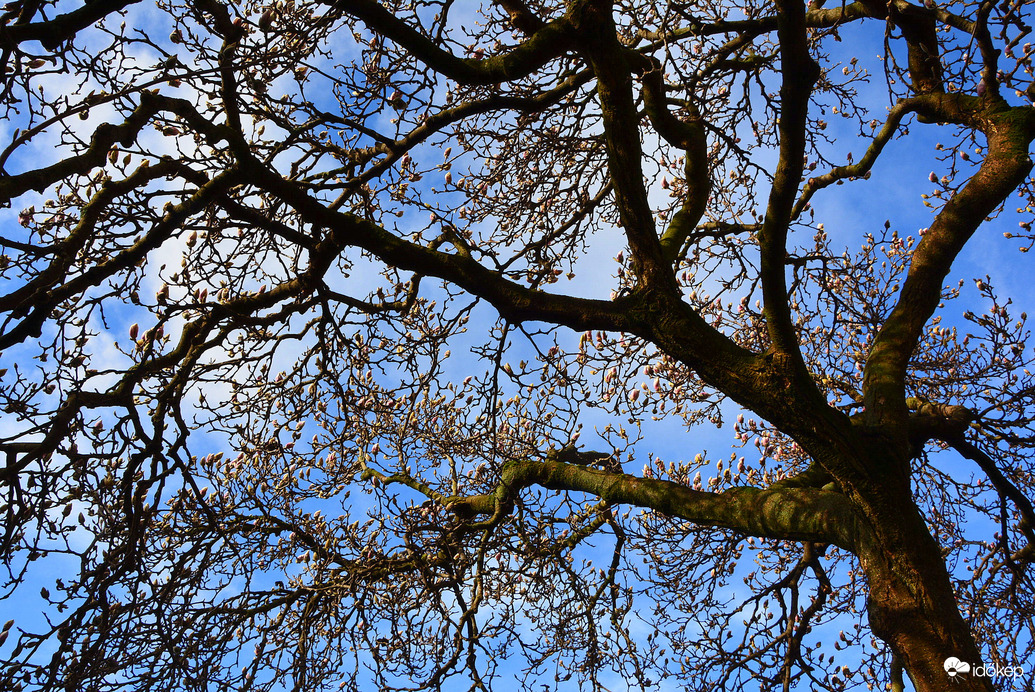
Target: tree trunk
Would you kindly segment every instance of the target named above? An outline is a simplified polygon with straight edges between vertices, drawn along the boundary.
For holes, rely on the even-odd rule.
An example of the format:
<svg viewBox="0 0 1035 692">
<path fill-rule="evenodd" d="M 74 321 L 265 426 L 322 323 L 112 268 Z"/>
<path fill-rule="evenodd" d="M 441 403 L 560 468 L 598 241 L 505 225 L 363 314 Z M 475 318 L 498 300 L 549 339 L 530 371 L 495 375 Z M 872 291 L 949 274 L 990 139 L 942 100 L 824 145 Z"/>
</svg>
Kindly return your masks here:
<svg viewBox="0 0 1035 692">
<path fill-rule="evenodd" d="M 900 659 L 918 692 L 940 692 L 946 689 L 989 692 L 993 689 L 990 678 L 976 676 L 971 673 L 961 673 L 951 676 L 944 666 L 946 660 L 953 657 L 969 664 L 973 670 L 981 664 L 980 655 L 967 625 L 960 615 L 953 598 L 942 604 L 920 604 L 912 588 L 899 579 L 895 579 L 890 577 L 876 581 L 871 578 L 868 606 L 871 627 L 874 633 L 886 642 Z"/>
<path fill-rule="evenodd" d="M 948 571 L 942 553 L 911 498 L 903 497 L 898 511 L 875 527 L 873 543 L 859 552 L 869 583 L 868 611 L 872 632 L 887 643 L 900 660 L 918 692 L 953 690 L 990 692 L 993 688 L 991 679 L 959 671 L 953 676 L 945 668 L 946 659 L 956 658 L 976 669 L 981 665 L 980 653 L 969 626 L 960 614 Z"/>
</svg>

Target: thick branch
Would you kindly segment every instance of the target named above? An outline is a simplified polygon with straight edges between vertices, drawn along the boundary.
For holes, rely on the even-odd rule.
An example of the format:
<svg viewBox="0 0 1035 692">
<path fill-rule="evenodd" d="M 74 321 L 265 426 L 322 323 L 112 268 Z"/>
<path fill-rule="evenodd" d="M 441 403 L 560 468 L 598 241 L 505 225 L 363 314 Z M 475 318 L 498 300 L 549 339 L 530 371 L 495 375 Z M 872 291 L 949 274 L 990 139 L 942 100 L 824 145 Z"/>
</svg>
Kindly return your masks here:
<svg viewBox="0 0 1035 692">
<path fill-rule="evenodd" d="M 988 153 L 980 168 L 961 190 L 946 203 L 915 250 L 907 277 L 896 305 L 875 339 L 864 372 L 863 392 L 867 413 L 879 421 L 888 419 L 904 420 L 907 414 L 904 384 L 907 364 L 918 343 L 924 325 L 934 312 L 941 298 L 941 288 L 955 258 L 980 225 L 1024 179 L 1032 166 L 1027 147 L 1035 134 L 1035 121 L 1029 108 L 973 109 L 980 101 L 971 97 L 937 94 L 918 103 L 917 111 L 938 121 L 970 122 L 981 126 L 988 138 Z"/>
<path fill-rule="evenodd" d="M 914 92 L 919 94 L 943 91 L 943 70 L 939 53 L 940 49 L 937 33 L 936 15 L 926 9 L 904 2 L 889 4 L 892 19 L 900 28 L 908 47 L 908 66 Z"/>
<path fill-rule="evenodd" d="M 520 491 L 534 485 L 556 490 L 587 492 L 613 504 L 630 504 L 678 517 L 706 526 L 728 528 L 751 535 L 770 538 L 831 543 L 853 552 L 865 549 L 870 532 L 843 494 L 809 488 L 783 487 L 763 490 L 747 487 L 732 488 L 721 493 L 698 491 L 670 481 L 650 479 L 557 461 L 518 460 L 509 462 L 503 467 L 500 483 L 495 493 L 454 500 L 451 506 L 458 512 L 477 515 L 492 515 L 515 500 Z"/>
<path fill-rule="evenodd" d="M 644 182 L 638 113 L 633 100 L 631 70 L 626 51 L 617 38 L 610 2 L 590 1 L 576 4 L 570 13 L 572 24 L 579 38 L 579 49 L 586 58 L 598 81 L 597 91 L 599 97 L 609 169 L 621 222 L 629 242 L 634 263 L 633 269 L 643 283 L 676 288 L 672 270 L 665 266 Z"/>
<path fill-rule="evenodd" d="M 319 201 L 309 196 L 301 186 L 268 169 L 250 153 L 246 141 L 234 141 L 234 150 L 252 175 L 256 186 L 282 199 L 296 209 L 308 222 L 330 230 L 333 241 L 325 244 L 322 253 L 337 253 L 349 246 L 365 249 L 386 263 L 400 269 L 447 280 L 488 301 L 507 319 L 515 322 L 530 321 L 544 321 L 581 330 L 589 329 L 634 330 L 636 322 L 626 312 L 631 299 L 611 302 L 545 293 L 521 286 L 508 280 L 495 271 L 483 266 L 470 256 L 451 254 L 407 242 L 374 223 L 354 215 L 327 208 Z"/>
<path fill-rule="evenodd" d="M 778 352 L 792 357 L 794 366 L 804 372 L 805 367 L 799 350 L 788 298 L 785 269 L 786 241 L 797 189 L 804 167 L 808 102 L 815 82 L 819 75 L 819 67 L 809 54 L 806 40 L 804 4 L 798 0 L 777 3 L 779 14 L 778 32 L 782 59 L 781 113 L 779 121 L 780 155 L 769 198 L 765 217 L 759 237 L 760 253 L 760 272 L 766 322 L 773 348 Z"/>
<path fill-rule="evenodd" d="M 912 412 L 909 421 L 909 435 L 911 443 L 918 449 L 929 440 L 955 438 L 963 434 L 974 417 L 974 413 L 968 408 L 964 406 L 925 402 L 912 397 L 907 400 L 907 405 Z"/>
<path fill-rule="evenodd" d="M 96 0 L 87 3 L 75 10 L 58 16 L 50 20 L 25 24 L 17 24 L 5 28 L 0 34 L 0 45 L 17 44 L 26 41 L 38 40 L 47 50 L 55 50 L 65 41 L 74 37 L 78 31 L 90 26 L 107 15 L 113 14 L 141 0 Z"/>
<path fill-rule="evenodd" d="M 571 30 L 567 15 L 542 26 L 526 41 L 504 55 L 492 56 L 483 60 L 459 58 L 435 44 L 432 40 L 411 27 L 373 0 L 348 0 L 334 4 L 336 9 L 364 21 L 371 29 L 380 33 L 403 47 L 431 69 L 463 84 L 480 85 L 494 84 L 523 78 L 565 52 L 571 45 Z"/>
<path fill-rule="evenodd" d="M 49 166 L 10 176 L 0 177 L 0 200 L 7 201 L 19 196 L 30 190 L 41 192 L 56 182 L 89 172 L 93 168 L 103 165 L 113 144 L 119 143 L 126 147 L 133 142 L 140 131 L 161 108 L 158 103 L 147 94 L 142 94 L 141 103 L 120 126 L 105 123 L 98 126 L 93 135 L 88 149 L 81 154 L 67 158 Z"/>
<path fill-rule="evenodd" d="M 496 0 L 496 4 L 506 11 L 513 27 L 527 35 L 532 35 L 545 25 L 543 21 L 533 12 L 530 10 L 523 0 Z"/>
</svg>

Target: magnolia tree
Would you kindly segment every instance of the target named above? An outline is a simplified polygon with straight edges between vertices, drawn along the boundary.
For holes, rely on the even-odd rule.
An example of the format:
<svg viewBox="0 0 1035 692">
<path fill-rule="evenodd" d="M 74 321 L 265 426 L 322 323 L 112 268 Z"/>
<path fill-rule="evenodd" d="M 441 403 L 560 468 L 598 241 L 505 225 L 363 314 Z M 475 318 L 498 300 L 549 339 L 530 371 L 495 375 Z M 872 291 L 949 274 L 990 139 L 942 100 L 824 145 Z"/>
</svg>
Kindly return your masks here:
<svg viewBox="0 0 1035 692">
<path fill-rule="evenodd" d="M 1031 685 L 1035 535 L 1031 352 L 1025 318 L 989 277 L 950 275 L 951 264 L 974 241 L 1013 252 L 1031 247 L 1032 60 L 1023 0 L 935 3 L 730 0 L 714 3 L 573 0 L 261 2 L 96 0 L 85 4 L 16 0 L 3 7 L 0 296 L 3 606 L 13 617 L 0 635 L 0 687 L 11 690 L 490 689 L 844 689 L 993 690 Z M 863 221 L 826 232 L 832 202 L 892 174 L 885 160 L 908 147 L 937 170 L 899 210 L 873 200 Z M 1021 196 L 1021 228 L 989 230 L 1013 192 Z M 930 217 L 923 231 L 902 232 L 896 219 L 915 205 Z"/>
</svg>

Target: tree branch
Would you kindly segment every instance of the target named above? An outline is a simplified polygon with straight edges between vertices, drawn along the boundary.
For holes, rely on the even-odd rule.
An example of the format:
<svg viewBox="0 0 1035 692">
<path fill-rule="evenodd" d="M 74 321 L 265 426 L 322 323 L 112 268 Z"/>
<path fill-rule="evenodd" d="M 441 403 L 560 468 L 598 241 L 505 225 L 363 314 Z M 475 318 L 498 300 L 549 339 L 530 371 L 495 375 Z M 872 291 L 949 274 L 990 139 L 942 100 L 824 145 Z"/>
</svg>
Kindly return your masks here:
<svg viewBox="0 0 1035 692">
<path fill-rule="evenodd" d="M 469 515 L 494 515 L 512 504 L 523 489 L 536 485 L 555 490 L 587 492 L 611 504 L 629 504 L 685 519 L 701 525 L 731 529 L 755 536 L 788 540 L 831 543 L 857 554 L 867 546 L 871 535 L 861 517 L 842 493 L 799 487 L 778 487 L 762 490 L 750 487 L 735 487 L 720 493 L 698 491 L 670 481 L 643 478 L 559 461 L 513 460 L 503 466 L 500 482 L 494 493 L 455 499 L 450 503 L 454 511 Z"/>
<path fill-rule="evenodd" d="M 571 29 L 567 15 L 542 26 L 527 40 L 504 55 L 492 56 L 481 60 L 460 58 L 439 47 L 436 43 L 402 21 L 374 0 L 347 0 L 334 3 L 335 9 L 364 21 L 371 29 L 381 33 L 407 50 L 433 70 L 463 84 L 476 85 L 496 84 L 523 78 L 565 52 L 572 44 Z"/>
<path fill-rule="evenodd" d="M 988 153 L 980 168 L 959 192 L 949 199 L 917 246 L 896 305 L 875 338 L 864 370 L 863 393 L 867 414 L 875 421 L 905 420 L 907 413 L 905 398 L 905 377 L 907 364 L 916 347 L 923 328 L 940 301 L 943 282 L 955 258 L 977 229 L 1024 179 L 1032 166 L 1027 147 L 1035 135 L 1035 119 L 1030 108 L 1010 108 L 1003 104 L 985 107 L 982 100 L 960 95 L 933 94 L 915 100 L 916 111 L 938 122 L 958 122 L 979 126 L 988 137 Z"/>
<path fill-rule="evenodd" d="M 87 3 L 77 9 L 57 16 L 50 20 L 23 24 L 16 24 L 4 28 L 0 35 L 0 45 L 6 46 L 23 42 L 37 40 L 48 50 L 55 50 L 60 47 L 61 43 L 74 37 L 78 31 L 88 27 L 107 15 L 117 12 L 141 0 L 95 0 Z"/>
<path fill-rule="evenodd" d="M 687 189 L 685 200 L 681 208 L 673 217 L 660 240 L 665 261 L 671 265 L 677 260 L 683 243 L 696 227 L 705 213 L 711 188 L 708 160 L 706 132 L 699 112 L 694 112 L 690 121 L 682 121 L 669 111 L 665 98 L 665 88 L 661 64 L 652 61 L 648 69 L 641 74 L 645 109 L 656 131 L 667 141 L 685 152 L 686 160 L 684 171 Z"/>
<path fill-rule="evenodd" d="M 964 457 L 977 463 L 981 469 L 989 479 L 1001 497 L 1008 498 L 1013 501 L 1022 517 L 1020 527 L 1031 547 L 1035 549 L 1035 510 L 1030 499 L 1000 471 L 994 460 L 986 453 L 978 447 L 964 438 L 962 434 L 941 438 Z"/>
<path fill-rule="evenodd" d="M 369 220 L 347 213 L 328 208 L 310 196 L 297 184 L 268 169 L 249 152 L 247 142 L 234 141 L 235 152 L 246 166 L 258 187 L 282 199 L 296 209 L 308 221 L 331 231 L 331 240 L 321 252 L 337 254 L 347 246 L 361 247 L 392 266 L 449 281 L 488 301 L 508 320 L 518 322 L 529 320 L 545 321 L 578 329 L 636 330 L 636 321 L 628 315 L 629 298 L 612 302 L 551 294 L 526 288 L 508 280 L 495 271 L 483 266 L 470 256 L 446 253 L 405 241 Z"/>
<path fill-rule="evenodd" d="M 810 55 L 805 35 L 804 3 L 799 0 L 777 1 L 779 15 L 778 32 L 782 58 L 781 113 L 779 120 L 780 152 L 763 224 L 759 234 L 760 262 L 764 314 L 773 349 L 791 358 L 794 368 L 804 372 L 805 366 L 800 351 L 789 304 L 785 273 L 786 241 L 797 189 L 804 167 L 808 103 L 814 83 L 819 77 L 819 67 Z"/>
<path fill-rule="evenodd" d="M 569 13 L 578 41 L 579 50 L 586 58 L 596 77 L 610 174 L 621 223 L 629 243 L 633 261 L 633 270 L 644 285 L 658 285 L 676 291 L 674 275 L 664 261 L 644 183 L 639 125 L 640 118 L 633 100 L 631 69 L 626 50 L 617 38 L 609 0 L 584 0 L 573 5 Z"/>
<path fill-rule="evenodd" d="M 916 103 L 909 98 L 896 103 L 889 113 L 888 117 L 880 131 L 874 138 L 866 152 L 856 164 L 838 167 L 825 174 L 817 176 L 808 180 L 792 212 L 792 218 L 797 219 L 806 208 L 814 194 L 820 190 L 845 179 L 862 177 L 867 175 L 887 144 L 896 133 L 903 117 L 916 108 Z"/>
</svg>

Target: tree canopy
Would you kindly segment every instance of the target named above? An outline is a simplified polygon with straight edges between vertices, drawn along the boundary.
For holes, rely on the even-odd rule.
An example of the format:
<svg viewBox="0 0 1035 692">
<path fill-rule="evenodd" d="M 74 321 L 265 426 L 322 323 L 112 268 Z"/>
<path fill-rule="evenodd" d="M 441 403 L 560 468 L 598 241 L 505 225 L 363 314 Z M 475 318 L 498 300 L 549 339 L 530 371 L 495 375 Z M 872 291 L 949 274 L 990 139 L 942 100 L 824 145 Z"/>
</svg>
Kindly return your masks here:
<svg viewBox="0 0 1035 692">
<path fill-rule="evenodd" d="M 233 3 L 227 0 L 14 0 L 2 8 L 0 167 L 0 381 L 4 597 L 15 618 L 0 634 L 0 688 L 18 690 L 549 689 L 841 689 L 992 690 L 1032 683 L 1010 672 L 1033 657 L 1033 356 L 1026 317 L 1000 282 L 1024 274 L 1031 234 L 1035 86 L 1025 0 L 890 2 L 556 0 L 286 0 Z M 975 243 L 1015 255 L 998 276 L 964 276 L 951 265 Z M 907 158 L 930 160 L 930 179 L 895 172 Z M 843 222 L 837 200 L 867 208 Z M 920 210 L 930 216 L 920 231 L 901 225 Z"/>
</svg>

